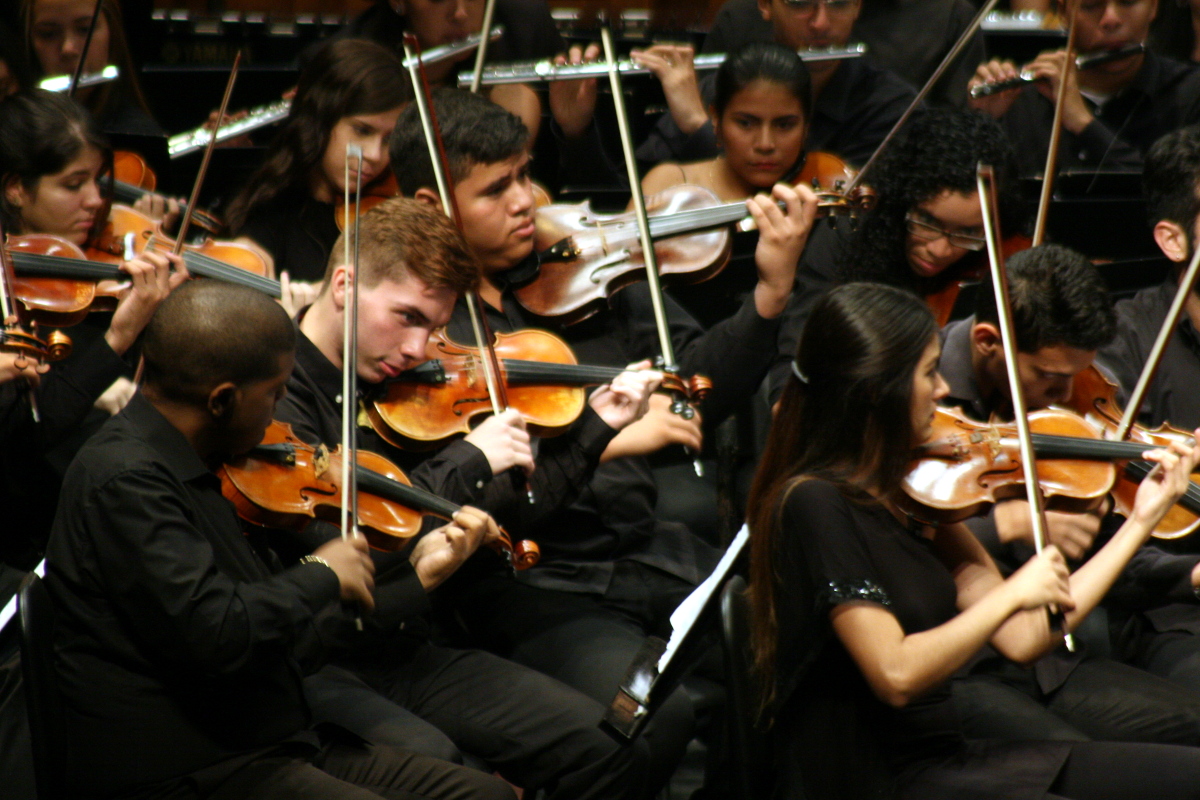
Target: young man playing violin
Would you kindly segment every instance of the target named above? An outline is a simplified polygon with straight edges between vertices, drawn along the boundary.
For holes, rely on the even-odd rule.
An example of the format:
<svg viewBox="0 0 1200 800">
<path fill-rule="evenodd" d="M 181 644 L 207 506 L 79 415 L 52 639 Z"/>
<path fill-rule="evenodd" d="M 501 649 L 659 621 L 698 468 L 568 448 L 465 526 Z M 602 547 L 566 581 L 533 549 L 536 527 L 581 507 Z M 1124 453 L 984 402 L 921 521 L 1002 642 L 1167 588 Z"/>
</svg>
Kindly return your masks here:
<svg viewBox="0 0 1200 800">
<path fill-rule="evenodd" d="M 530 790 L 545 789 L 550 798 L 636 798 L 642 796 L 644 745 L 621 746 L 597 728 L 604 707 L 584 695 L 542 675 L 486 652 L 439 647 L 429 640 L 430 583 L 409 573 L 396 578 L 408 587 L 413 611 L 402 635 L 365 640 L 353 655 L 308 684 L 308 697 L 318 717 L 337 722 L 372 741 L 389 741 L 457 760 L 460 752 L 479 758 L 515 784 Z M 572 431 L 546 444 L 536 471 L 529 437 L 521 417 L 514 411 L 486 419 L 467 436 L 432 454 L 401 451 L 365 422 L 356 427 L 358 446 L 397 461 L 416 485 L 452 501 L 494 509 L 506 523 L 520 522 L 574 495 L 616 431 L 640 416 L 657 373 L 624 373 L 593 394 L 583 416 Z M 360 219 L 358 373 L 365 405 L 384 383 L 425 362 L 430 334 L 450 320 L 456 299 L 479 283 L 479 264 L 456 229 L 440 211 L 412 199 L 390 199 Z M 347 281 L 354 267 L 343 263 L 341 241 L 337 242 L 317 301 L 300 314 L 297 365 L 277 414 L 303 439 L 333 447 L 341 443 L 342 342 Z M 300 545 L 304 553 L 336 533 L 315 524 Z M 494 557 L 483 553 L 472 563 L 472 570 L 503 569 Z M 453 573 L 474 548 L 448 558 L 443 570 Z M 538 501 L 532 507 L 525 498 L 526 476 Z"/>
<path fill-rule="evenodd" d="M 669 411 L 667 398 L 656 398 L 647 417 L 625 429 L 611 441 L 577 499 L 513 531 L 542 545 L 542 562 L 513 581 L 502 575 L 478 581 L 460 593 L 457 612 L 474 641 L 567 682 L 607 706 L 648 632 L 663 634 L 671 610 L 715 565 L 717 552 L 680 524 L 654 519 L 656 489 L 646 456 L 672 444 L 701 445 L 699 420 L 685 421 Z M 607 299 L 608 307 L 574 326 L 531 315 L 516 300 L 513 288 L 538 279 L 539 260 L 534 250 L 535 217 L 523 123 L 502 109 L 468 93 L 441 90 L 434 98 L 465 238 L 483 265 L 482 304 L 491 328 L 499 333 L 532 326 L 548 328 L 571 343 L 580 363 L 617 366 L 656 356 L 659 346 L 646 283 L 634 283 Z M 772 197 L 760 195 L 746 202 L 761 231 L 757 254 L 758 281 L 749 300 L 735 314 L 706 333 L 667 297 L 668 324 L 683 375 L 706 374 L 716 387 L 699 410 L 711 421 L 719 420 L 735 402 L 754 392 L 772 357 L 779 316 L 790 294 L 795 266 L 815 216 L 815 198 L 809 189 L 776 185 Z M 415 108 L 403 112 L 392 137 L 392 159 L 404 194 L 439 207 L 434 177 Z M 645 736 L 653 750 L 652 786 L 661 785 L 669 777 L 691 736 L 692 710 L 685 694 L 679 690 L 656 711 Z M 470 327 L 464 303 L 458 304 L 447 328 L 453 340 L 470 340 Z"/>
<path fill-rule="evenodd" d="M 1068 74 L 1058 161 L 1058 169 L 1140 169 L 1143 157 L 1153 142 L 1171 130 L 1200 121 L 1200 70 L 1195 65 L 1181 63 L 1148 51 L 1084 70 L 1071 70 Z M 1044 168 L 1054 120 L 1054 106 L 1066 59 L 1065 49 L 1043 53 L 1024 68 L 1038 82 L 969 101 L 971 106 L 1002 120 L 1016 147 L 1021 175 L 1038 175 Z M 1083 0 L 1078 9 L 1076 24 L 1076 53 L 1092 54 L 1146 42 L 1159 0 Z M 1019 72 L 1011 62 L 995 60 L 980 65 L 968 87 L 1017 77 Z"/>
<path fill-rule="evenodd" d="M 1099 656 L 1109 649 L 1103 625 L 1078 632 L 1079 653 L 1055 652 L 1037 661 L 1031 674 L 992 654 L 975 661 L 967 678 L 956 683 L 956 700 L 976 738 L 1086 738 L 1200 745 L 1200 688 L 1194 685 L 1184 688 L 1135 667 L 1134 654 L 1115 651 L 1113 658 Z M 1092 366 L 1097 349 L 1111 341 L 1116 327 L 1111 301 L 1097 269 L 1079 255 L 1059 246 L 1048 245 L 1017 253 L 1007 264 L 1018 353 L 1018 370 L 1029 410 L 1069 403 L 1077 377 Z M 950 324 L 943 331 L 939 370 L 950 387 L 942 405 L 956 406 L 980 421 L 1011 419 L 1012 411 L 993 293 L 988 279 L 977 294 L 976 315 Z M 1183 559 L 1145 545 L 1134 557 L 1104 602 L 1112 618 L 1129 619 L 1141 610 L 1176 602 L 1181 586 L 1191 595 L 1197 558 Z M 990 515 L 967 522 L 1005 572 L 1016 568 L 1032 554 L 1032 532 L 1028 502 L 1014 499 L 997 503 Z M 1087 513 L 1047 512 L 1048 538 L 1073 563 L 1085 562 L 1116 528 L 1108 497 Z M 1024 707 L 1020 713 L 994 715 L 999 706 Z M 1137 644 L 1152 653 L 1157 644 L 1146 638 Z"/>
<path fill-rule="evenodd" d="M 512 798 L 511 789 L 485 774 L 393 749 L 371 746 L 334 729 L 311 730 L 300 677 L 357 634 L 352 618 L 360 613 L 370 628 L 393 628 L 403 619 L 404 593 L 375 582 L 364 539 L 337 539 L 322 546 L 305 562 L 283 570 L 259 532 L 244 533 L 214 471 L 225 459 L 248 451 L 261 441 L 292 370 L 296 338 L 294 326 L 276 302 L 254 290 L 213 281 L 194 281 L 162 303 L 145 334 L 143 390 L 81 450 L 68 473 L 48 552 L 46 584 L 56 611 L 54 638 L 59 687 L 63 696 L 70 764 L 66 779 L 70 797 L 289 798 L 301 795 L 344 798 Z M 425 558 L 439 563 L 499 532 L 486 515 L 465 509 L 452 524 L 423 539 L 410 556 L 418 573 Z M 355 604 L 350 613 L 338 601 Z"/>
</svg>

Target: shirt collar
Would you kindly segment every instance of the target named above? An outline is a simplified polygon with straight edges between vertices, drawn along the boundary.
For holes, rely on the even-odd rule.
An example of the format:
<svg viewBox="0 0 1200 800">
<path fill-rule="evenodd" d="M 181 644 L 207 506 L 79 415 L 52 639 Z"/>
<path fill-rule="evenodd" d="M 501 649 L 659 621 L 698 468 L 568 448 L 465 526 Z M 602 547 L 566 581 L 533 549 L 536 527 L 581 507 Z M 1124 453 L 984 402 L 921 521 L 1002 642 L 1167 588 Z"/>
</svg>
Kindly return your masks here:
<svg viewBox="0 0 1200 800">
<path fill-rule="evenodd" d="M 327 357 L 306 335 L 299 327 L 299 323 L 310 307 L 306 307 L 300 311 L 295 320 L 297 335 L 296 368 L 304 372 L 320 391 L 339 404 L 343 385 L 343 371 L 335 366 Z M 360 398 L 375 384 L 365 381 L 360 377 L 358 383 Z"/>
<path fill-rule="evenodd" d="M 505 271 L 490 276 L 491 282 L 502 292 L 514 287 L 519 287 L 531 282 L 539 276 L 541 260 L 536 248 L 522 261 Z"/>
<path fill-rule="evenodd" d="M 973 315 L 966 319 L 950 323 L 942 331 L 942 350 L 938 367 L 941 374 L 948 384 L 949 392 L 945 402 L 949 405 L 961 405 L 976 416 L 987 410 L 986 405 L 979 388 L 972 359 L 971 333 L 975 320 Z"/>
<path fill-rule="evenodd" d="M 131 425 L 137 437 L 158 454 L 168 468 L 183 482 L 189 482 L 201 477 L 213 475 L 181 431 L 176 428 L 139 390 L 120 413 Z"/>
</svg>

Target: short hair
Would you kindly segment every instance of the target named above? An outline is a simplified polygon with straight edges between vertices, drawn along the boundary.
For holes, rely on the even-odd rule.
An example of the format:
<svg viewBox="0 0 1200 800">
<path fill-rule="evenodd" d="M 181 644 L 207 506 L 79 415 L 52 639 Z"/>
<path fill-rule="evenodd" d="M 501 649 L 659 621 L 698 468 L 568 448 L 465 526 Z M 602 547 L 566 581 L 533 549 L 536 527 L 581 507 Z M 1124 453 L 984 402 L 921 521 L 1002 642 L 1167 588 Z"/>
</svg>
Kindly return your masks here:
<svg viewBox="0 0 1200 800">
<path fill-rule="evenodd" d="M 142 348 L 145 384 L 169 400 L 194 405 L 203 405 L 213 388 L 226 381 L 242 386 L 277 377 L 281 358 L 295 350 L 297 337 L 295 325 L 280 305 L 267 295 L 255 289 L 212 279 L 197 279 L 176 288 L 159 306 L 146 328 Z"/>
<path fill-rule="evenodd" d="M 1096 350 L 1112 341 L 1116 334 L 1116 316 L 1107 287 L 1097 268 L 1079 253 L 1058 245 L 1047 244 L 1021 251 L 1010 258 L 1006 265 L 1013 324 L 1019 352 L 1034 353 L 1045 347 L 1065 345 L 1083 350 Z M 976 321 L 998 324 L 998 317 L 990 273 L 982 282 L 976 300 Z"/>
<path fill-rule="evenodd" d="M 464 180 L 474 166 L 503 162 L 522 154 L 527 146 L 529 133 L 521 119 L 505 109 L 478 95 L 459 89 L 439 88 L 433 92 L 433 104 L 448 162 L 451 180 L 457 183 Z M 411 103 L 400 115 L 390 141 L 391 165 L 402 193 L 411 197 L 420 188 L 436 188 L 436 181 L 416 103 Z"/>
<path fill-rule="evenodd" d="M 712 105 L 719 115 L 723 113 L 728 104 L 737 93 L 756 81 L 764 81 L 784 86 L 800 104 L 807 124 L 811 121 L 812 94 L 811 79 L 806 65 L 796 52 L 775 43 L 754 42 L 746 45 L 731 53 L 717 70 L 715 81 L 715 91 Z"/>
<path fill-rule="evenodd" d="M 364 213 L 359 221 L 359 259 L 361 287 L 370 288 L 387 279 L 399 281 L 410 275 L 432 288 L 447 288 L 461 294 L 476 288 L 480 280 L 481 266 L 462 235 L 444 213 L 431 205 L 409 198 L 393 198 Z M 327 266 L 322 292 L 326 291 L 333 272 L 343 261 L 344 240 L 348 233 L 343 232 L 334 245 Z"/>
<path fill-rule="evenodd" d="M 1193 239 L 1193 225 L 1200 212 L 1200 198 L 1197 193 L 1200 186 L 1200 126 L 1194 125 L 1175 130 L 1158 139 L 1150 149 L 1144 161 L 1143 186 L 1148 220 L 1151 227 L 1162 221 L 1174 222 L 1185 230 L 1190 244 Z"/>
</svg>

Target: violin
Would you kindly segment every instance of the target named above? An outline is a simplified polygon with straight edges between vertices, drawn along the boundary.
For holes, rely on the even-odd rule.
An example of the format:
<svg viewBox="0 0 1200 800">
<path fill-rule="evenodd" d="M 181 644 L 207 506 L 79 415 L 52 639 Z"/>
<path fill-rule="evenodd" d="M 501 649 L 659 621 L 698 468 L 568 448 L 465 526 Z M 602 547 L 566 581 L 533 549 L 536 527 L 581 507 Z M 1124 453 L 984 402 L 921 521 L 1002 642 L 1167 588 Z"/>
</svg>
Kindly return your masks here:
<svg viewBox="0 0 1200 800">
<path fill-rule="evenodd" d="M 296 437 L 290 425 L 276 421 L 267 428 L 263 441 L 247 454 L 224 464 L 218 472 L 224 496 L 235 506 L 240 517 L 258 526 L 289 529 L 301 528 L 314 518 L 336 523 L 341 510 L 342 447 L 330 451 L 324 445 L 310 446 Z M 410 484 L 403 472 L 382 456 L 359 449 L 354 470 L 358 486 L 358 523 L 371 546 L 388 552 L 401 549 L 420 532 L 424 513 L 450 520 L 462 507 Z M 514 544 L 502 529 L 500 539 L 489 544 L 519 571 L 536 565 L 540 554 L 536 544 L 525 539 Z"/>
<path fill-rule="evenodd" d="M 134 152 L 117 150 L 113 154 L 113 168 L 111 178 L 107 177 L 101 182 L 110 184 L 113 199 L 127 205 L 133 205 L 144 196 L 155 192 L 157 185 L 157 176 L 143 157 Z M 193 213 L 193 224 L 215 235 L 224 229 L 223 222 L 213 215 L 198 209 Z"/>
<path fill-rule="evenodd" d="M 542 264 L 537 278 L 515 290 L 515 296 L 525 309 L 541 317 L 564 317 L 567 325 L 582 320 L 599 310 L 613 293 L 644 276 L 646 268 L 634 212 L 604 215 L 595 214 L 587 201 L 573 205 L 551 205 L 537 210 L 535 248 Z M 729 224 L 738 223 L 741 230 L 749 230 L 753 222 L 743 202 L 723 203 L 707 188 L 685 184 L 672 187 L 645 200 L 659 273 L 665 281 L 686 284 L 703 282 L 719 273 L 728 262 L 733 247 Z M 853 173 L 834 157 L 823 153 L 799 179 L 817 183 L 817 217 L 867 211 L 874 204 L 874 192 L 861 185 L 848 194 L 839 189 Z"/>
<path fill-rule="evenodd" d="M 1116 400 L 1117 387 L 1092 365 L 1074 378 L 1072 395 L 1063 405 L 1082 416 L 1110 437 L 1115 435 L 1122 417 L 1122 411 Z M 1167 514 L 1152 533 L 1156 538 L 1169 539 L 1181 538 L 1193 532 L 1200 524 L 1200 477 L 1194 477 L 1183 497 Z M 1117 476 L 1112 492 L 1115 510 L 1126 517 L 1131 513 L 1138 485 L 1153 466 L 1147 462 L 1133 459 Z M 1135 424 L 1130 431 L 1128 443 L 1143 449 L 1166 446 L 1174 440 L 1190 445 L 1195 440 L 1192 434 L 1164 423 L 1155 429 L 1148 429 Z"/>
<path fill-rule="evenodd" d="M 363 188 L 358 204 L 358 213 L 366 213 L 382 202 L 393 197 L 399 196 L 399 188 L 393 173 L 390 169 Z M 340 231 L 345 231 L 347 225 L 353 225 L 355 217 L 355 209 L 353 205 L 347 206 L 340 195 L 335 202 L 335 220 Z"/>
<path fill-rule="evenodd" d="M 379 395 L 365 405 L 375 431 L 395 446 L 410 448 L 428 447 L 457 433 L 470 433 L 472 416 L 493 411 L 482 373 L 482 357 L 477 348 L 453 343 L 442 329 L 430 337 L 426 353 L 429 360 L 383 384 Z M 501 381 L 506 385 L 509 406 L 521 412 L 532 434 L 543 437 L 561 434 L 579 417 L 586 401 L 584 386 L 605 384 L 622 372 L 622 368 L 579 365 L 567 343 L 547 331 L 527 329 L 509 333 L 496 334 L 493 348 L 499 361 Z M 697 375 L 689 380 L 667 373 L 660 391 L 683 395 L 692 402 L 699 402 L 711 387 L 709 379 Z"/>
</svg>

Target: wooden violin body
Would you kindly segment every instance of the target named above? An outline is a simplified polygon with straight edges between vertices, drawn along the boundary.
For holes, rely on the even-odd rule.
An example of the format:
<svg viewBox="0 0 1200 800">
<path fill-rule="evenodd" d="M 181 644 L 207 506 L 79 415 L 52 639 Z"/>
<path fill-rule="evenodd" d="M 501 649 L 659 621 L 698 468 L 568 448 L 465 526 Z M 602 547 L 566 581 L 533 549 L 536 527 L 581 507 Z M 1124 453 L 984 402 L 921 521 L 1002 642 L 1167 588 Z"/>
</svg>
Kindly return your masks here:
<svg viewBox="0 0 1200 800">
<path fill-rule="evenodd" d="M 315 518 L 337 524 L 341 511 L 342 448 L 330 449 L 301 442 L 286 423 L 272 422 L 259 446 L 249 453 L 224 465 L 219 472 L 223 495 L 233 503 L 242 519 L 261 526 L 288 529 L 300 528 Z M 370 545 L 377 549 L 391 551 L 402 549 L 420 532 L 424 513 L 450 519 L 461 507 L 412 486 L 402 471 L 380 455 L 359 449 L 357 456 L 358 504 L 359 524 Z M 539 552 L 535 543 L 521 540 L 515 547 L 502 531 L 502 539 L 493 546 L 519 570 L 537 563 Z"/>
</svg>

